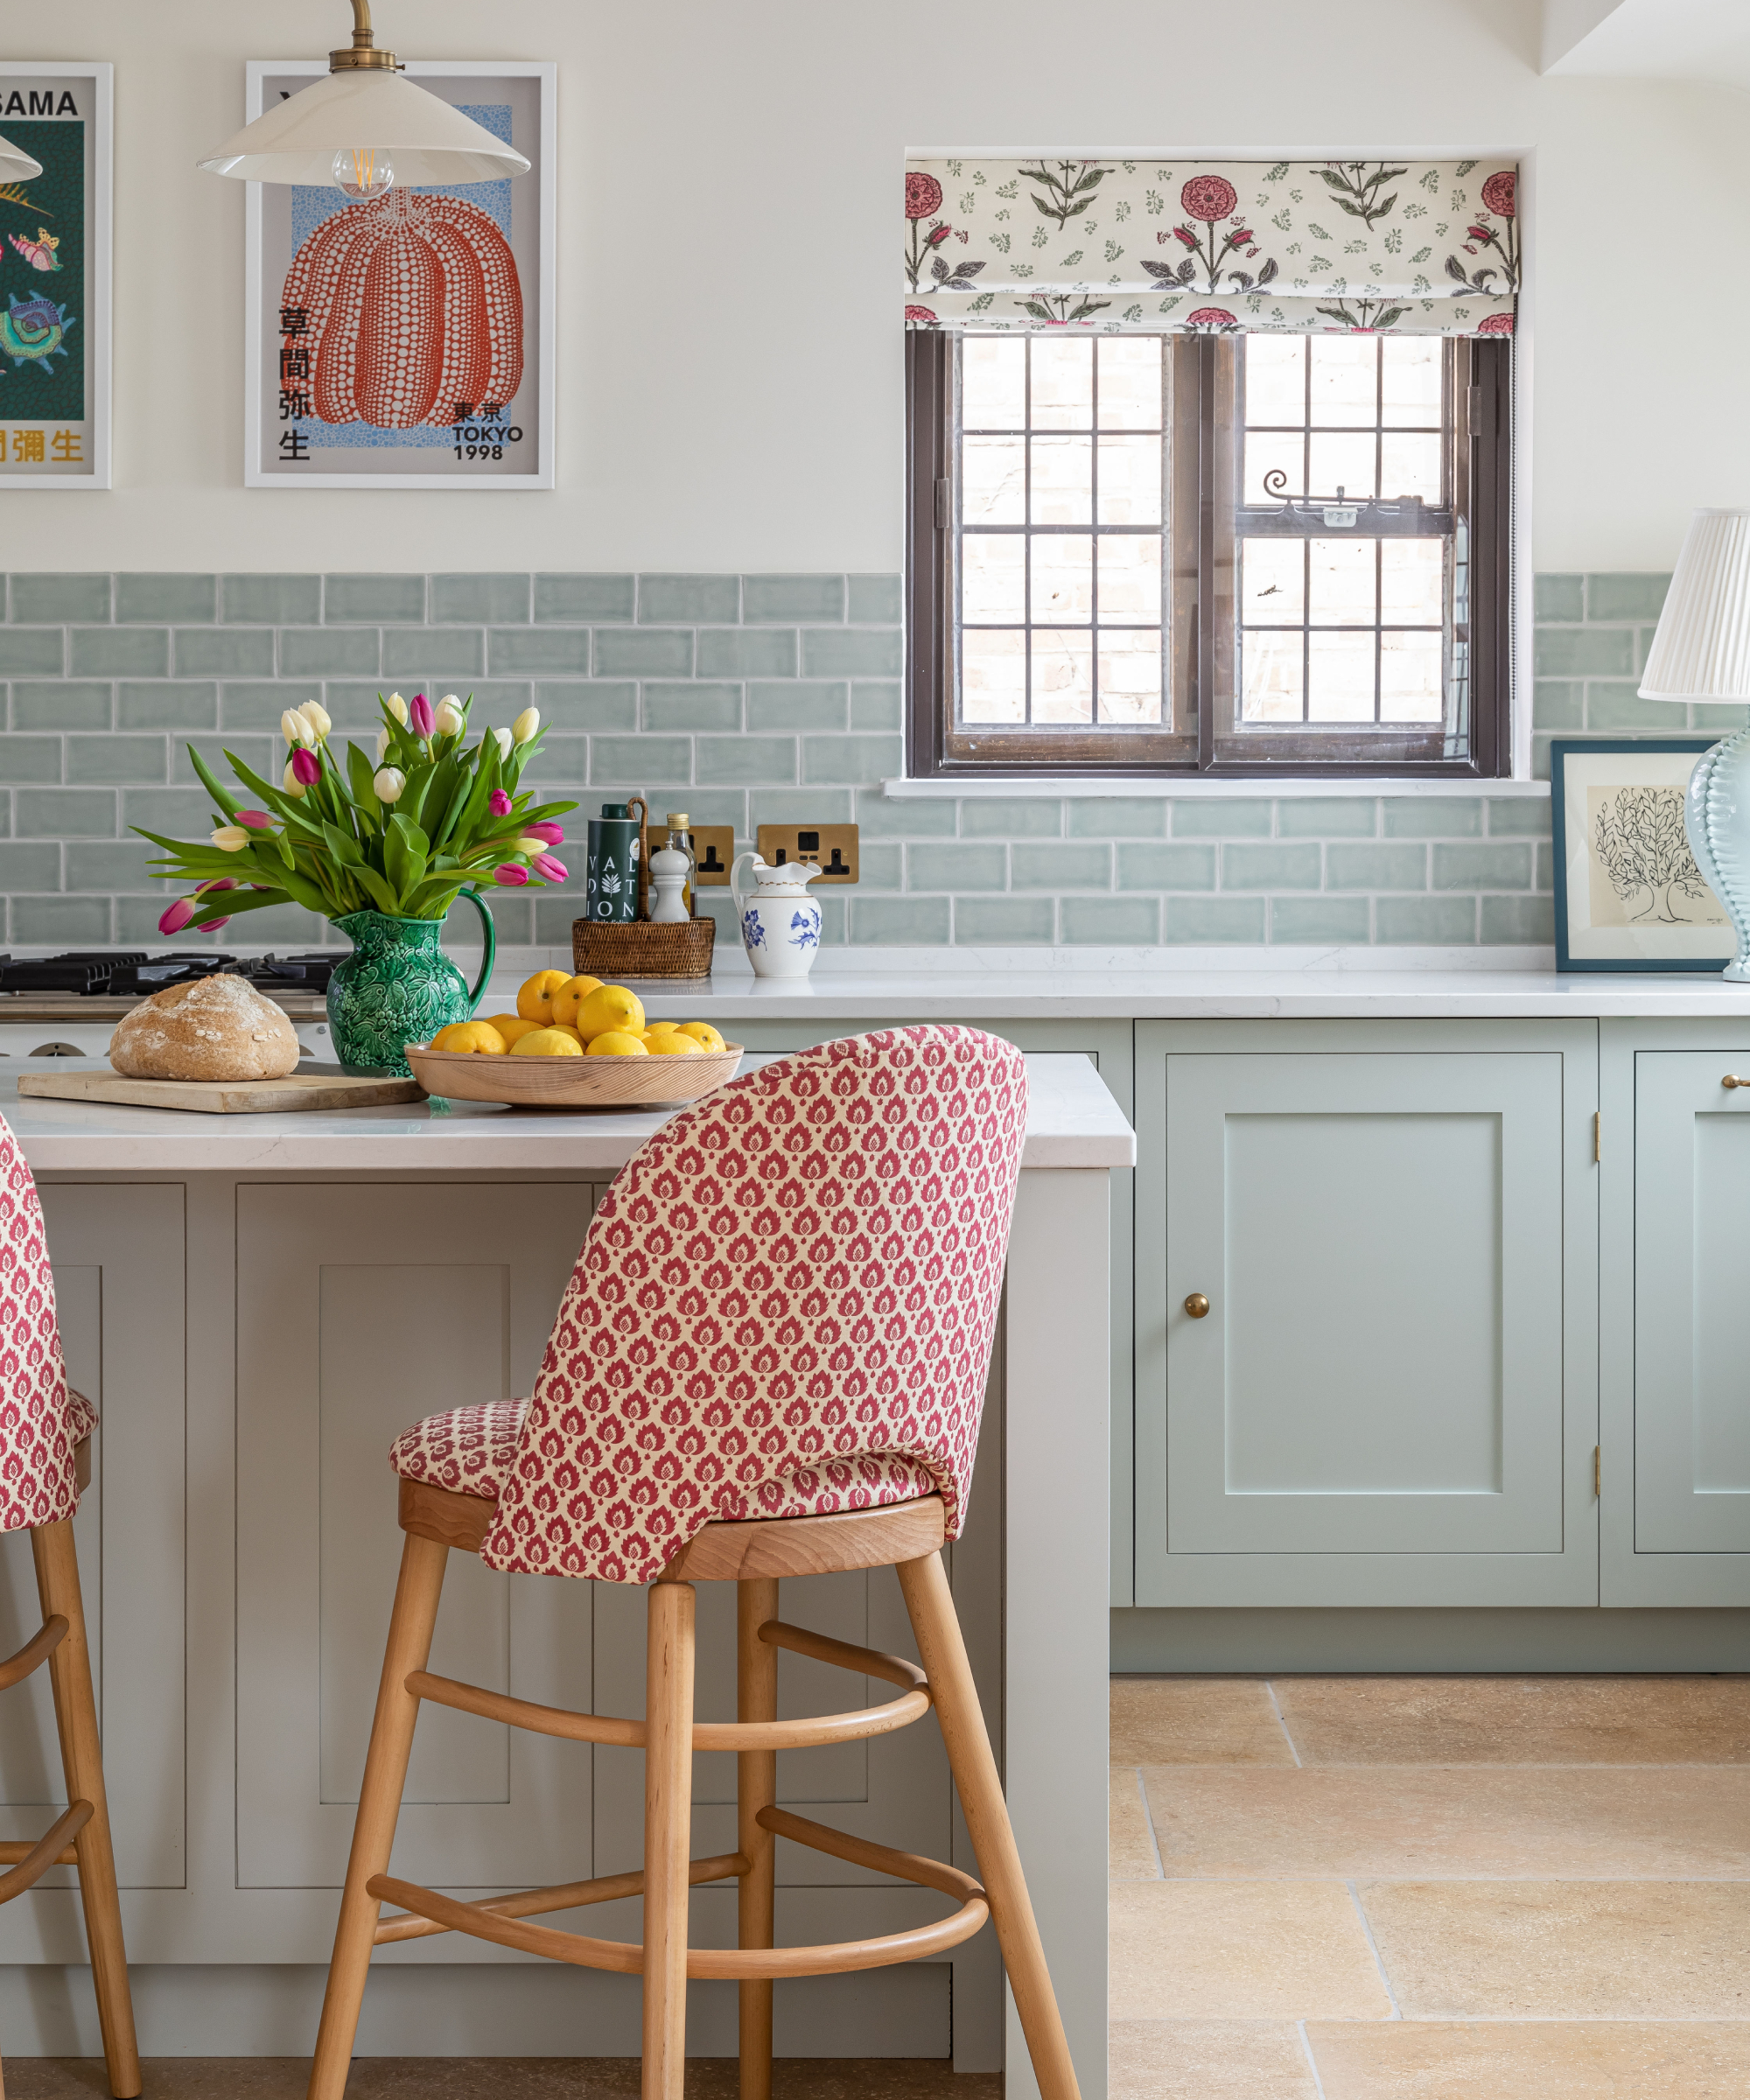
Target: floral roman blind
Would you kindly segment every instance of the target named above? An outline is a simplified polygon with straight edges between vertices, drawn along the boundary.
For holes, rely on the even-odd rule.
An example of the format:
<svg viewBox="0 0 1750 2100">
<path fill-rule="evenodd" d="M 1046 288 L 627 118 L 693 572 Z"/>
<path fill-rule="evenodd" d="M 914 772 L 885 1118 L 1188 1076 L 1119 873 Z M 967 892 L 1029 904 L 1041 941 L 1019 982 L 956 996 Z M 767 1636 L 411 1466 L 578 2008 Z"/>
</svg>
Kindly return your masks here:
<svg viewBox="0 0 1750 2100">
<path fill-rule="evenodd" d="M 908 161 L 906 176 L 906 326 L 1032 332 L 1064 326 L 1152 333 L 1246 330 L 1291 332 L 1374 331 L 1450 335 L 1511 334 L 1520 271 L 1515 164 L 1496 159 L 1441 161 L 1225 162 L 1037 158 L 1026 161 L 940 158 Z"/>
</svg>

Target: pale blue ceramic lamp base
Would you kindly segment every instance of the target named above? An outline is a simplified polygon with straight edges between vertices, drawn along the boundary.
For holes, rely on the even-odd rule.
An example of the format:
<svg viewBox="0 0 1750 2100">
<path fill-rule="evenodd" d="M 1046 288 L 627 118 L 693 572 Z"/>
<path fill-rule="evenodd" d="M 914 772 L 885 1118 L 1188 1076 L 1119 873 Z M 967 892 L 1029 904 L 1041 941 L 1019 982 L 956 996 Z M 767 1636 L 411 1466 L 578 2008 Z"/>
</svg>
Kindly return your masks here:
<svg viewBox="0 0 1750 2100">
<path fill-rule="evenodd" d="M 1698 868 L 1730 918 L 1737 937 L 1737 954 L 1723 972 L 1726 980 L 1750 984 L 1750 726 L 1714 746 L 1697 762 L 1684 802 L 1687 837 Z"/>
</svg>

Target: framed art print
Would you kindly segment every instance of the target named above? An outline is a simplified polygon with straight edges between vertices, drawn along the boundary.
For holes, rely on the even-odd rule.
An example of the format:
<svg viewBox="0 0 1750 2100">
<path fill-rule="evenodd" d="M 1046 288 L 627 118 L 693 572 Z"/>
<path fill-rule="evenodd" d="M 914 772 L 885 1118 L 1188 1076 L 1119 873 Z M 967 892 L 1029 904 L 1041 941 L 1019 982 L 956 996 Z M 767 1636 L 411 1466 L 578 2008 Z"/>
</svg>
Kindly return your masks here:
<svg viewBox="0 0 1750 2100">
<path fill-rule="evenodd" d="M 1736 953 L 1736 936 L 1722 905 L 1702 877 L 1684 833 L 1684 793 L 1696 762 L 1718 739 L 1688 736 L 1673 738 L 1555 739 L 1550 747 L 1557 967 L 1561 971 L 1718 971 Z"/>
<path fill-rule="evenodd" d="M 409 62 L 406 75 L 510 144 L 531 163 L 525 175 L 477 183 L 392 188 L 374 200 L 354 200 L 333 185 L 248 185 L 245 485 L 262 487 L 543 489 L 554 486 L 555 64 L 522 61 Z M 326 61 L 252 61 L 248 65 L 248 121 L 327 74 Z"/>
<path fill-rule="evenodd" d="M 39 176 L 0 185 L 0 487 L 108 488 L 111 485 L 110 320 L 113 67 L 91 61 L 0 62 L 0 134 L 42 164 Z"/>
</svg>

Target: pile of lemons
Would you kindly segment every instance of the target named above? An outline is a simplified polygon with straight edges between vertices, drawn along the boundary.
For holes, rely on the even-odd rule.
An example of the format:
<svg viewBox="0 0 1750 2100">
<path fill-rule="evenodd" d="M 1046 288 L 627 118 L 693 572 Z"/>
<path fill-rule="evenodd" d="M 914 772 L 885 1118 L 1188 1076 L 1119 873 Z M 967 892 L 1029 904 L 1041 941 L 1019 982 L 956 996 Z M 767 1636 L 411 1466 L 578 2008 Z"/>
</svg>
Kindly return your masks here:
<svg viewBox="0 0 1750 2100">
<path fill-rule="evenodd" d="M 516 1014 L 500 1014 L 444 1027 L 432 1040 L 433 1050 L 493 1055 L 506 1054 L 551 1056 L 684 1055 L 725 1049 L 725 1040 L 716 1028 L 704 1022 L 646 1024 L 641 1001 L 626 988 L 551 969 L 536 973 L 519 988 Z"/>
</svg>

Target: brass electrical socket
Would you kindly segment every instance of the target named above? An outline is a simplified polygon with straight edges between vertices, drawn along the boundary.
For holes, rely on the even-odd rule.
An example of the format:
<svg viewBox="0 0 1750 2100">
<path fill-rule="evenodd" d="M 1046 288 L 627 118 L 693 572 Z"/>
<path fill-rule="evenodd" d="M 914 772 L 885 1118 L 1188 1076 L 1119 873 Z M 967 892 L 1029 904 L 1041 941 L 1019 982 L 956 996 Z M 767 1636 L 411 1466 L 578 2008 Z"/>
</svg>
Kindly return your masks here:
<svg viewBox="0 0 1750 2100">
<path fill-rule="evenodd" d="M 756 849 L 768 865 L 775 866 L 801 860 L 817 864 L 822 871 L 815 882 L 822 884 L 855 884 L 858 871 L 858 825 L 825 823 L 817 825 L 760 824 L 757 829 Z"/>
<path fill-rule="evenodd" d="M 734 857 L 734 831 L 730 825 L 689 825 L 689 832 L 696 858 L 696 886 L 728 886 Z M 669 828 L 666 822 L 647 824 L 643 836 L 643 849 L 640 859 L 640 911 L 648 915 L 649 906 L 651 856 L 666 846 Z"/>
</svg>

